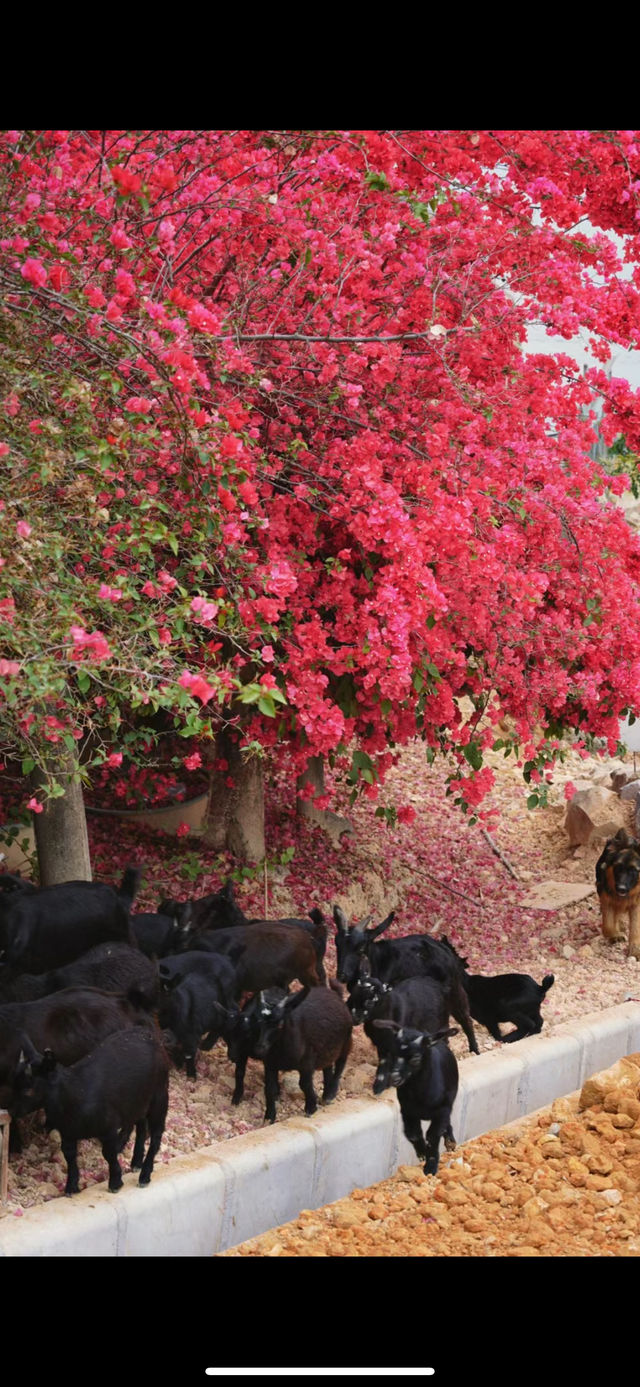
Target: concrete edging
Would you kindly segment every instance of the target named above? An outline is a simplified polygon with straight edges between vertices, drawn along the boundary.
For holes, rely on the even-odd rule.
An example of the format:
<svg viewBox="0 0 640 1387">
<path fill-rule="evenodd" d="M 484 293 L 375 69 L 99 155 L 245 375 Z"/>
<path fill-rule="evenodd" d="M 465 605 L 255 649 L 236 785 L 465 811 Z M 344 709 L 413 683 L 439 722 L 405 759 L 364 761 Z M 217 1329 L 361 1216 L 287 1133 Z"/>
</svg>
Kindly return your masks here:
<svg viewBox="0 0 640 1387">
<path fill-rule="evenodd" d="M 110 1196 L 105 1184 L 92 1186 L 70 1200 L 61 1198 L 27 1211 L 19 1218 L 0 1219 L 0 1256 L 211 1256 L 299 1216 L 302 1209 L 316 1209 L 391 1176 L 400 1164 L 417 1164 L 415 1153 L 403 1135 L 395 1092 L 376 1098 L 348 1099 L 307 1119 L 303 1115 L 211 1146 L 155 1169 L 150 1187 L 139 1189 L 136 1174 L 126 1173 L 122 1191 Z M 640 1003 L 629 1002 L 554 1027 L 553 1035 L 540 1036 L 460 1061 L 460 1087 L 451 1119 L 458 1144 L 520 1118 L 581 1087 L 586 1078 L 640 1048 Z"/>
</svg>

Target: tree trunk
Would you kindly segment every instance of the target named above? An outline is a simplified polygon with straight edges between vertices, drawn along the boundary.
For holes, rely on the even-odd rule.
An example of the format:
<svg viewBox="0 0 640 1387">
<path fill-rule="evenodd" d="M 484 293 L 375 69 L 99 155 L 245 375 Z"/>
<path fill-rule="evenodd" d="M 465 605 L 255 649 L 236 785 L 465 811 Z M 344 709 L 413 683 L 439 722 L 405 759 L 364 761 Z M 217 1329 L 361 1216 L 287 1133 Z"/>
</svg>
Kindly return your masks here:
<svg viewBox="0 0 640 1387">
<path fill-rule="evenodd" d="M 264 827 L 264 785 L 263 762 L 257 757 L 243 758 L 239 744 L 226 730 L 218 735 L 215 758 L 224 758 L 229 768 L 223 771 L 212 769 L 210 775 L 209 800 L 203 840 L 208 846 L 220 851 L 228 850 L 241 861 L 252 862 L 262 861 L 266 854 Z M 227 784 L 228 777 L 233 780 L 233 787 Z"/>
<path fill-rule="evenodd" d="M 314 801 L 298 797 L 297 802 L 298 813 L 320 827 L 337 845 L 343 833 L 352 834 L 354 830 L 350 821 L 329 810 L 317 808 Z M 324 795 L 326 791 L 324 776 L 324 756 L 310 756 L 305 771 L 297 778 L 296 785 L 298 796 L 306 784 L 312 784 L 317 795 Z"/>
<path fill-rule="evenodd" d="M 51 746 L 46 753 L 46 764 L 49 777 L 64 788 L 64 796 L 46 801 L 42 812 L 33 816 L 41 886 L 49 886 L 72 880 L 92 880 L 92 876 L 84 801 L 80 782 L 74 783 L 72 779 L 78 768 L 76 757 L 66 749 Z M 38 766 L 31 774 L 31 784 L 35 792 L 47 783 L 47 774 Z"/>
</svg>

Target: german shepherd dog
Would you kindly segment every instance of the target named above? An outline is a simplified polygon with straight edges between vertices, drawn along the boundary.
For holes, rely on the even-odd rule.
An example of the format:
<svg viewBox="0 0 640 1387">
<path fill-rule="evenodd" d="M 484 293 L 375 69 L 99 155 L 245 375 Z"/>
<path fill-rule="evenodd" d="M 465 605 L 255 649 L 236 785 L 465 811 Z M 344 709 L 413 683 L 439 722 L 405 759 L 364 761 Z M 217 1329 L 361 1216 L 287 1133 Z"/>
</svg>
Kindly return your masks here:
<svg viewBox="0 0 640 1387">
<path fill-rule="evenodd" d="M 629 930 L 628 955 L 640 959 L 640 842 L 629 835 L 625 829 L 619 829 L 614 838 L 608 840 L 601 855 L 596 864 L 596 884 L 601 910 L 601 926 L 604 937 L 612 941 L 625 939 L 624 916 L 628 915 Z"/>
</svg>

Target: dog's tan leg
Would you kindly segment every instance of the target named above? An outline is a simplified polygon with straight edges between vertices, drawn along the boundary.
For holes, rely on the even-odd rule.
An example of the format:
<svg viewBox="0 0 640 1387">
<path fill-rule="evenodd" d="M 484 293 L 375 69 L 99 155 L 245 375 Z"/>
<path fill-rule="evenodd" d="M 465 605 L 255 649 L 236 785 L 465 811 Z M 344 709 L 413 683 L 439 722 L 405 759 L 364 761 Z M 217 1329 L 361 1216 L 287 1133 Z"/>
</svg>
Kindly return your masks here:
<svg viewBox="0 0 640 1387">
<path fill-rule="evenodd" d="M 625 938 L 621 920 L 610 903 L 601 898 L 601 909 L 602 915 L 601 924 L 602 932 L 605 938 L 611 941 L 615 941 Z"/>
<path fill-rule="evenodd" d="M 640 902 L 634 903 L 630 910 L 629 940 L 628 947 L 628 955 L 637 959 L 640 959 Z"/>
</svg>

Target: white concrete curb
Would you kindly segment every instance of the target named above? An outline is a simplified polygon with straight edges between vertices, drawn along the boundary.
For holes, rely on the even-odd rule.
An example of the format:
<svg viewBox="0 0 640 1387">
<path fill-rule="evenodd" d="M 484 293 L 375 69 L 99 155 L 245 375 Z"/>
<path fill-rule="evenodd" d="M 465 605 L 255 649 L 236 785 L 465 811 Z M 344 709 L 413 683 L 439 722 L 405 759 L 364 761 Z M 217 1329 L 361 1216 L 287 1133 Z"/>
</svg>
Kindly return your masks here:
<svg viewBox="0 0 640 1387">
<path fill-rule="evenodd" d="M 390 1092 L 377 1099 L 347 1099 L 309 1119 L 300 1116 L 212 1146 L 155 1168 L 150 1187 L 139 1189 L 136 1174 L 127 1173 L 122 1191 L 110 1196 L 105 1185 L 89 1187 L 71 1200 L 61 1198 L 25 1212 L 20 1219 L 9 1215 L 0 1220 L 0 1256 L 210 1256 L 297 1217 L 301 1210 L 317 1208 L 391 1176 L 400 1164 L 416 1164 L 415 1154 L 402 1133 L 396 1094 Z M 451 1123 L 459 1144 L 523 1116 L 580 1087 L 587 1076 L 640 1049 L 640 1003 L 626 1003 L 555 1027 L 553 1035 L 539 1036 L 460 1062 L 460 1087 Z"/>
</svg>

